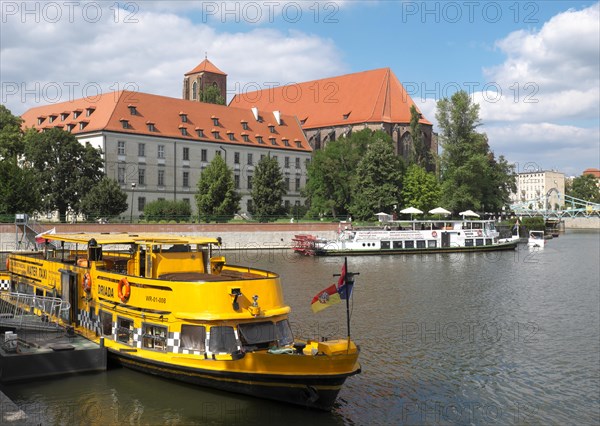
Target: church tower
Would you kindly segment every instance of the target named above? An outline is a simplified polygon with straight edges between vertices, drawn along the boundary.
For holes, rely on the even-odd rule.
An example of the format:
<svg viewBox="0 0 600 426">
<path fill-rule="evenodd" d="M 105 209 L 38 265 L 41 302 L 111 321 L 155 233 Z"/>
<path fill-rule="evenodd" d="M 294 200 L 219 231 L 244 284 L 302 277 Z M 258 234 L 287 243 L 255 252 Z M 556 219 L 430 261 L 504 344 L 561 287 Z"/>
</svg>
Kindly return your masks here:
<svg viewBox="0 0 600 426">
<path fill-rule="evenodd" d="M 201 94 L 205 92 L 210 86 L 216 87 L 224 102 L 226 102 L 227 75 L 219 69 L 205 57 L 201 63 L 192 70 L 188 72 L 184 75 L 183 86 L 183 99 L 202 102 Z"/>
</svg>

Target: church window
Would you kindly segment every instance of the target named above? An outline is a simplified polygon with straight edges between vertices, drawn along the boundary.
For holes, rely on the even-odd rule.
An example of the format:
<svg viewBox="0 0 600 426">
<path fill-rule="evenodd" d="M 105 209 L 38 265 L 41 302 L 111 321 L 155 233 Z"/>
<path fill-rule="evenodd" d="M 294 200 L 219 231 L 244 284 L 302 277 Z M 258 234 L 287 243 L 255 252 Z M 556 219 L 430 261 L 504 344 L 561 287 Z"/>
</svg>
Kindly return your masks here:
<svg viewBox="0 0 600 426">
<path fill-rule="evenodd" d="M 198 86 L 196 81 L 194 81 L 192 85 L 192 99 L 195 100 L 197 99 L 198 88 L 197 88 Z"/>
</svg>

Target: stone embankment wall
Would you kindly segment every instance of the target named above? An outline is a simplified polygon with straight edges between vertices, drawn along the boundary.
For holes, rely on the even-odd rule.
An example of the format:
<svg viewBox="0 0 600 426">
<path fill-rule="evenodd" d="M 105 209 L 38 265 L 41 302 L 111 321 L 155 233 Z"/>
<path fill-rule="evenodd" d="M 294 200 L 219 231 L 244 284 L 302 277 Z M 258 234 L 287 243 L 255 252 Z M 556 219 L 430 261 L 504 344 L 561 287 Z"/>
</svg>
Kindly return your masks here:
<svg viewBox="0 0 600 426">
<path fill-rule="evenodd" d="M 565 230 L 572 229 L 600 229 L 600 217 L 596 216 L 597 217 L 584 218 L 580 217 L 574 218 L 563 218 Z"/>
<path fill-rule="evenodd" d="M 96 232 L 159 232 L 222 238 L 224 249 L 257 249 L 290 248 L 295 235 L 302 234 L 308 234 L 326 238 L 334 238 L 338 230 L 339 223 L 327 223 L 273 223 L 269 224 L 247 223 L 221 224 L 104 224 L 44 224 L 37 226 L 42 229 L 49 230 L 55 227 L 57 233 Z M 0 251 L 16 249 L 16 229 L 14 224 L 0 224 Z"/>
</svg>

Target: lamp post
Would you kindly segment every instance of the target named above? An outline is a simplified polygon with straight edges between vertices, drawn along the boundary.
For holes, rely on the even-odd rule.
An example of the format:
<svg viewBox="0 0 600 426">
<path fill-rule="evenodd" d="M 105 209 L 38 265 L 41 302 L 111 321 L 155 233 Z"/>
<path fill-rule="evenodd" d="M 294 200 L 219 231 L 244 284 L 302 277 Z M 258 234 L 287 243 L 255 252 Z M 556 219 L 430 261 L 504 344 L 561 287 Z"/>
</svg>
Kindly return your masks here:
<svg viewBox="0 0 600 426">
<path fill-rule="evenodd" d="M 131 208 L 130 219 L 130 223 L 132 223 L 133 214 L 134 196 L 134 192 L 136 187 L 136 183 L 134 182 L 131 183 L 132 193 Z"/>
</svg>

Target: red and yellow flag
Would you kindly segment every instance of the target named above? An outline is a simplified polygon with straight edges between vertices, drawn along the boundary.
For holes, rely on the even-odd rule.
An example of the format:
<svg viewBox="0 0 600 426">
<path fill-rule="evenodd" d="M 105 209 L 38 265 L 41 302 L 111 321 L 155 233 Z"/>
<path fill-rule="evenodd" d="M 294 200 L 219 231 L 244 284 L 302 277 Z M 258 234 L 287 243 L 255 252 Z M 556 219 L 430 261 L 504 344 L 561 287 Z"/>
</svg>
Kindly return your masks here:
<svg viewBox="0 0 600 426">
<path fill-rule="evenodd" d="M 320 311 L 330 306 L 340 302 L 341 298 L 336 284 L 332 284 L 332 285 L 318 293 L 312 300 L 311 305 L 312 311 L 315 313 Z"/>
</svg>

